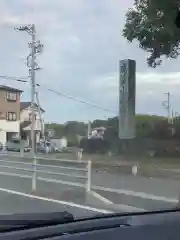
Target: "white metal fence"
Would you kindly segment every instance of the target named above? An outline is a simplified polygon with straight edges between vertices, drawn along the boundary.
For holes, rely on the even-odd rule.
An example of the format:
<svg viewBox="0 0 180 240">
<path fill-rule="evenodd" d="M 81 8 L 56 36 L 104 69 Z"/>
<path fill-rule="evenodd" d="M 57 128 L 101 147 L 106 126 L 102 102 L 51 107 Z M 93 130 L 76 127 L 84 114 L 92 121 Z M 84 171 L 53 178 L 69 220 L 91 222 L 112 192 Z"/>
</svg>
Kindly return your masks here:
<svg viewBox="0 0 180 240">
<path fill-rule="evenodd" d="M 32 182 L 32 190 L 35 191 L 37 190 L 37 181 L 39 180 L 43 181 L 50 182 L 65 184 L 75 186 L 85 187 L 87 192 L 91 191 L 91 160 L 87 161 L 83 161 L 51 158 L 37 157 L 33 158 L 29 156 L 20 157 L 22 156 L 16 154 L 12 155 L 3 154 L 1 153 L 0 165 L 0 169 L 2 168 L 7 171 L 0 171 L 0 175 L 5 175 L 21 177 L 27 178 L 31 178 Z M 60 176 L 64 176 L 69 178 L 70 180 L 67 181 L 56 179 L 50 177 L 42 178 L 37 175 L 43 173 L 47 175 Z M 83 184 L 72 181 L 71 182 L 71 178 L 82 179 L 86 182 Z M 7 172 L 8 169 L 22 172 L 21 171 L 25 172 L 25 174 L 20 174 L 12 172 Z M 52 165 L 51 161 L 59 164 Z M 63 166 L 63 164 L 68 165 L 69 166 Z M 65 171 L 72 171 L 69 173 Z M 26 173 L 31 173 L 30 175 Z M 81 173 L 85 173 L 84 175 Z M 38 162 L 44 162 L 43 163 Z M 32 163 L 31 161 L 32 158 Z"/>
</svg>

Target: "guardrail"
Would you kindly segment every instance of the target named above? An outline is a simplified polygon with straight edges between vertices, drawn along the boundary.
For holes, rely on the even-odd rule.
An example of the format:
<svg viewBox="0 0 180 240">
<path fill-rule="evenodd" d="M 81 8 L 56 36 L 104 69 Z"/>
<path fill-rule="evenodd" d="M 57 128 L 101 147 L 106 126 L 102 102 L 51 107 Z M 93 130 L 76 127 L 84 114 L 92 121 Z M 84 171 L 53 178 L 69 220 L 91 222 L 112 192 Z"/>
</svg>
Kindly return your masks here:
<svg viewBox="0 0 180 240">
<path fill-rule="evenodd" d="M 10 169 L 22 171 L 27 172 L 31 172 L 32 174 L 31 176 L 27 175 L 21 175 L 22 177 L 27 178 L 32 178 L 32 190 L 35 191 L 37 190 L 37 180 L 46 181 L 50 182 L 66 184 L 74 186 L 84 186 L 87 192 L 91 191 L 91 160 L 85 161 L 62 159 L 51 158 L 35 157 L 33 158 L 29 156 L 25 156 L 23 157 L 16 155 L 11 155 L 1 154 L 1 156 L 10 157 L 21 159 L 21 161 L 17 161 L 6 159 L 0 159 L 0 163 L 5 163 L 12 164 L 11 166 L 5 165 L 0 164 L 0 168 Z M 41 177 L 37 177 L 38 173 L 44 173 L 50 175 L 60 176 L 64 176 L 72 178 L 85 179 L 86 181 L 84 185 L 83 185 L 69 181 L 66 181 L 49 178 L 44 179 Z M 67 163 L 72 164 L 72 163 L 76 165 L 83 164 L 86 166 L 84 167 L 64 166 L 48 164 L 41 164 L 37 162 L 39 161 L 55 161 L 61 163 Z M 68 170 L 77 172 L 79 173 L 77 174 L 53 171 L 53 169 L 66 170 Z M 5 173 L 0 172 L 0 174 L 14 176 L 20 176 L 20 174 L 12 173 Z M 26 160 L 31 160 L 32 158 L 32 162 L 23 162 Z M 40 169 L 37 168 L 49 168 L 48 170 Z M 87 174 L 83 175 L 78 172 L 84 172 Z M 25 167 L 19 167 L 16 165 L 20 165 L 20 164 L 24 166 Z"/>
</svg>

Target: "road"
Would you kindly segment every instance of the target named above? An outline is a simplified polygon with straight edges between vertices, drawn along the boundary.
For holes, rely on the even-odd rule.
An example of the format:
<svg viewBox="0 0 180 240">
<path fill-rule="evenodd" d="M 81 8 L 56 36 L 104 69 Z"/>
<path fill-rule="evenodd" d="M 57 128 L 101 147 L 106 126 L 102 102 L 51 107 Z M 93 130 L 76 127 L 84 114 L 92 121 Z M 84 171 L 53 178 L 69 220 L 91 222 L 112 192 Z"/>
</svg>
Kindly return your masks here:
<svg viewBox="0 0 180 240">
<path fill-rule="evenodd" d="M 131 175 L 121 175 L 121 176 L 113 174 L 105 173 L 101 173 L 101 175 L 93 175 L 93 184 L 97 184 L 102 187 L 106 186 L 110 191 L 95 190 L 100 194 L 114 203 L 118 204 L 121 203 L 128 205 L 146 209 L 148 210 L 159 209 L 167 208 L 175 206 L 175 199 L 178 199 L 180 192 L 180 182 L 177 180 L 154 178 L 149 178 L 138 176 L 135 177 Z M 111 193 L 112 189 L 118 189 L 120 194 L 112 192 Z"/>
<path fill-rule="evenodd" d="M 58 212 L 67 211 L 73 214 L 75 218 L 78 218 L 92 216 L 99 213 L 96 213 L 93 211 L 78 208 L 64 205 L 62 204 L 45 201 L 28 197 L 21 196 L 13 194 L 0 191 L 0 214 L 24 213 L 51 212 Z"/>
<path fill-rule="evenodd" d="M 20 159 L 14 158 L 5 158 L 1 156 L 0 160 L 5 159 L 6 163 L 0 162 L 0 214 L 6 213 L 23 212 L 37 212 L 37 208 L 39 212 L 56 211 L 68 211 L 76 217 L 92 216 L 103 213 L 109 213 L 106 210 L 101 208 L 101 204 L 97 209 L 95 204 L 101 201 L 88 194 L 87 195 L 84 188 L 80 187 L 64 185 L 64 184 L 41 181 L 37 181 L 37 190 L 34 192 L 32 192 L 32 171 L 31 173 L 32 166 L 24 166 L 23 163 L 17 164 L 13 164 L 13 162 L 18 160 L 21 161 Z M 26 168 L 29 170 L 27 172 L 19 170 L 4 168 L 5 165 L 10 167 L 17 168 Z M 38 174 L 38 178 L 51 177 L 46 174 Z M 57 169 L 54 168 L 53 172 L 57 172 Z M 44 167 L 43 170 L 47 170 L 49 169 Z M 10 163 L 7 162 L 8 160 L 13 161 Z"/>
<path fill-rule="evenodd" d="M 124 205 L 131 206 L 148 210 L 173 207 L 176 203 L 175 201 L 178 197 L 180 193 L 180 183 L 178 180 L 155 178 L 149 178 L 141 176 L 134 176 L 127 174 L 109 173 L 105 171 L 96 171 L 95 168 L 92 172 L 92 189 L 102 196 L 118 206 Z M 74 177 L 75 171 L 73 170 L 66 171 L 68 170 L 63 169 L 62 173 L 69 173 L 70 176 L 65 176 L 43 173 L 38 173 L 38 177 L 39 179 L 37 187 L 39 196 L 52 198 L 84 205 L 89 205 L 93 207 L 98 207 L 105 208 L 106 206 L 100 201 L 96 201 L 93 199 L 89 199 L 85 193 L 84 188 L 80 187 L 70 186 L 58 183 L 44 182 L 43 180 L 50 178 L 63 181 L 69 181 L 78 183 L 82 186 L 86 183 L 86 179 L 83 179 Z M 12 167 L 12 163 L 4 163 L 0 162 L 0 187 L 2 188 L 9 189 L 21 192 L 30 193 L 31 191 L 31 187 L 32 165 L 26 166 L 26 168 L 30 170 L 25 173 L 23 170 L 8 169 L 1 166 L 4 165 Z M 51 169 L 50 167 L 42 167 L 38 166 L 38 170 L 60 173 L 58 167 L 61 163 L 54 163 L 55 167 Z M 3 172 L 8 173 L 13 173 L 23 175 L 25 174 L 30 177 L 27 179 L 2 175 Z M 9 160 L 14 161 L 23 161 L 12 157 L 8 157 Z M 78 171 L 78 175 L 86 176 L 86 172 Z M 19 168 L 24 168 L 25 166 L 21 163 L 15 166 Z M 66 163 L 66 165 L 74 167 L 74 164 Z M 43 161 L 43 164 L 49 164 L 49 161 Z M 118 189 L 119 192 L 113 192 L 113 189 Z M 79 164 L 79 168 L 84 167 L 83 164 Z M 4 157 L 0 158 L 4 160 Z M 42 164 L 42 161 L 38 162 Z"/>
<path fill-rule="evenodd" d="M 32 193 L 31 183 L 31 179 L 25 178 L 16 177 L 7 175 L 0 175 L 0 214 L 22 213 L 45 212 L 50 212 L 67 211 L 73 214 L 75 218 L 87 217 L 92 216 L 103 213 L 109 213 L 106 210 L 98 208 L 93 207 L 96 200 L 90 196 L 86 196 L 84 189 L 76 187 L 66 186 L 61 184 L 57 184 L 40 181 L 38 181 L 37 186 L 37 191 Z M 3 171 L 7 174 L 9 172 Z"/>
</svg>

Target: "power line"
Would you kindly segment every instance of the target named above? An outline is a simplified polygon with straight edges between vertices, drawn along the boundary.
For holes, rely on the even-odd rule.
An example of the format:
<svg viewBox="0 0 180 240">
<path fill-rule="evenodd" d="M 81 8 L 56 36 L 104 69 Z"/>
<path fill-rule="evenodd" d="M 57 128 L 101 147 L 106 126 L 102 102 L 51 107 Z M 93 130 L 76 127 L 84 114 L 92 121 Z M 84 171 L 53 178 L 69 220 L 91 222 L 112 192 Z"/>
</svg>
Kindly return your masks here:
<svg viewBox="0 0 180 240">
<path fill-rule="evenodd" d="M 43 88 L 59 96 L 64 97 L 66 98 L 74 101 L 77 102 L 87 105 L 91 106 L 92 107 L 112 113 L 117 114 L 117 112 L 113 111 L 103 107 L 97 105 L 86 100 L 79 99 L 72 96 L 68 94 L 60 92 L 50 88 L 46 88 L 43 86 L 39 84 L 36 84 L 37 87 Z M 13 77 L 8 77 L 7 79 L 20 82 L 26 83 L 28 82 L 27 80 L 23 80 L 21 77 L 20 79 Z M 4 76 L 0 76 L 0 78 L 4 78 Z M 5 77 L 7 77 L 6 75 Z"/>
<path fill-rule="evenodd" d="M 26 83 L 24 82 L 28 82 L 28 80 L 24 80 L 29 78 L 27 77 L 23 77 L 25 78 L 20 77 L 22 78 L 8 76 L 0 76 L 1 79 L 10 80 L 14 81 L 13 80 L 15 81 L 22 82 Z"/>
<path fill-rule="evenodd" d="M 104 108 L 100 106 L 94 104 L 87 101 L 78 99 L 69 95 L 59 92 L 55 90 L 51 89 L 48 88 L 49 91 L 54 93 L 58 95 L 74 101 L 84 104 L 91 106 L 95 108 L 96 108 L 109 112 L 117 114 L 115 111 L 112 111 L 106 108 Z"/>
</svg>

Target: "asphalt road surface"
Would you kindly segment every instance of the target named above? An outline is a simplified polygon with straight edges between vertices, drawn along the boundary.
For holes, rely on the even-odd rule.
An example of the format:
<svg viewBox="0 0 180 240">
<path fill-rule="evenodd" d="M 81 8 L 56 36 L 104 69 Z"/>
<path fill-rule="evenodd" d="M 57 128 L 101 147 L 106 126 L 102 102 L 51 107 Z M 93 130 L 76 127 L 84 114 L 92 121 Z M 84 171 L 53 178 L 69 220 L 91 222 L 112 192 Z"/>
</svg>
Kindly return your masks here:
<svg viewBox="0 0 180 240">
<path fill-rule="evenodd" d="M 83 218 L 85 217 L 97 215 L 99 213 L 92 211 L 83 209 L 75 207 L 67 206 L 63 204 L 55 203 L 37 199 L 33 199 L 28 197 L 16 195 L 11 193 L 8 193 L 0 191 L 0 214 L 4 214 L 23 213 L 29 213 L 54 212 L 58 212 L 67 211 L 73 214 L 75 218 Z"/>
<path fill-rule="evenodd" d="M 177 179 L 161 178 L 155 177 L 152 178 L 140 176 L 133 176 L 129 174 L 109 173 L 102 170 L 98 171 L 94 170 L 92 172 L 92 189 L 96 191 L 99 194 L 118 206 L 118 210 L 123 211 L 122 205 L 132 206 L 148 210 L 169 208 L 175 206 L 176 200 L 180 194 L 180 181 Z M 37 176 L 41 181 L 37 181 L 37 194 L 40 196 L 72 202 L 79 204 L 105 208 L 106 206 L 100 201 L 89 198 L 82 187 L 69 186 L 64 184 L 47 182 L 41 180 L 49 178 L 64 181 L 69 181 L 78 183 L 83 186 L 87 180 L 83 178 L 76 178 L 74 174 L 85 177 L 87 173 L 83 171 L 65 170 L 66 169 L 60 170 L 58 167 L 60 164 L 44 161 L 43 164 L 52 164 L 57 167 L 51 168 L 49 167 L 42 167 L 38 166 L 36 169 L 56 173 L 61 172 L 69 174 L 71 176 L 61 176 L 56 174 L 38 173 Z M 27 193 L 31 193 L 31 187 L 32 165 L 26 166 L 22 163 L 19 164 L 5 163 L 0 162 L 0 187 L 3 188 Z M 3 175 L 2 173 L 13 173 L 21 175 L 26 174 L 30 178 L 28 179 Z M 27 168 L 28 171 L 19 170 L 4 168 L 3 165 L 12 167 L 13 166 L 20 168 Z M 23 161 L 17 158 L 0 156 L 2 157 L 0 159 L 7 159 L 13 161 Z M 74 166 L 74 164 L 65 163 L 64 166 Z M 84 164 L 79 164 L 79 168 L 84 168 Z M 113 192 L 113 189 L 118 189 L 120 192 Z M 42 164 L 42 161 L 38 162 Z M 28 162 L 27 159 L 24 161 Z"/>
</svg>

